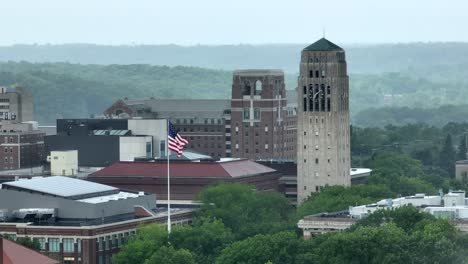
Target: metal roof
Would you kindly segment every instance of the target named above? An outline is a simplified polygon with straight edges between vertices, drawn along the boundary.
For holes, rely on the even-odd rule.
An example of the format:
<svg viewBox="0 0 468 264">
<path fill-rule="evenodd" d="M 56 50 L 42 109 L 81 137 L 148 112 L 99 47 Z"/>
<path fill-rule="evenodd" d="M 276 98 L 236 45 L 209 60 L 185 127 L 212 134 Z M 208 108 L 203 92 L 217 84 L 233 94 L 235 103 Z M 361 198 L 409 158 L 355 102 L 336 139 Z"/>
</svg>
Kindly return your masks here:
<svg viewBox="0 0 468 264">
<path fill-rule="evenodd" d="M 24 180 L 2 183 L 2 189 L 11 189 L 24 190 L 57 196 L 70 199 L 81 199 L 111 194 L 112 193 L 118 193 L 120 189 L 110 186 L 96 183 L 63 176 L 55 176 L 53 177 L 49 177 L 33 178 L 28 180 Z"/>
<path fill-rule="evenodd" d="M 339 51 L 343 51 L 343 49 L 337 45 L 324 38 L 322 38 L 305 48 L 303 49 L 306 51 L 335 51 L 335 50 Z"/>
<path fill-rule="evenodd" d="M 248 177 L 259 175 L 267 173 L 272 173 L 276 172 L 275 170 L 250 160 L 243 159 L 220 162 L 174 162 L 170 164 L 170 173 L 171 177 L 205 178 L 205 177 L 218 178 L 225 178 Z M 117 162 L 108 167 L 107 167 L 88 176 L 88 180 L 94 177 L 167 177 L 167 163 L 163 162 Z"/>
</svg>

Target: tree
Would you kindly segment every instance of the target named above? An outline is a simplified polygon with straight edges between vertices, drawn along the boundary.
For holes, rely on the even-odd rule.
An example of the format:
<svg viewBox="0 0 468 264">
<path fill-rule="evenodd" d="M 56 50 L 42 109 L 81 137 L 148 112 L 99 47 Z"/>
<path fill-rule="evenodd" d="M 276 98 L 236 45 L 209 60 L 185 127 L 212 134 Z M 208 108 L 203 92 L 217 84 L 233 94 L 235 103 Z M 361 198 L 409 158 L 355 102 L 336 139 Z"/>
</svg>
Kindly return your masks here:
<svg viewBox="0 0 468 264">
<path fill-rule="evenodd" d="M 467 142 L 466 135 L 463 135 L 460 141 L 456 157 L 456 160 L 466 160 L 467 158 L 467 153 L 468 151 L 467 146 Z"/>
<path fill-rule="evenodd" d="M 135 235 L 131 236 L 127 244 L 120 250 L 118 254 L 113 257 L 112 262 L 116 264 L 139 263 L 143 263 L 151 257 L 158 249 L 167 244 L 167 237 L 168 237 L 166 229 L 162 226 L 157 224 L 153 224 L 140 227 Z"/>
<path fill-rule="evenodd" d="M 294 232 L 279 232 L 281 233 L 262 235 L 258 235 L 236 242 L 224 249 L 216 260 L 216 264 L 235 264 L 240 263 L 247 264 L 268 263 L 266 262 L 279 263 L 294 263 L 295 256 L 298 251 L 303 240 L 297 236 Z"/>
<path fill-rule="evenodd" d="M 197 263 L 194 259 L 191 252 L 185 249 L 181 249 L 177 250 L 170 246 L 163 246 L 157 250 L 151 257 L 144 262 L 144 264 L 193 264 Z"/>
<path fill-rule="evenodd" d="M 445 140 L 445 142 L 439 154 L 439 166 L 447 171 L 450 177 L 454 177 L 454 170 L 456 158 L 456 153 L 452 142 L 452 138 L 450 134 L 448 134 Z"/>
<path fill-rule="evenodd" d="M 372 203 L 384 198 L 390 198 L 396 195 L 384 185 L 358 185 L 356 186 L 347 187 L 341 186 L 331 186 L 325 187 L 320 193 L 315 193 L 306 201 L 300 205 L 297 210 L 297 220 L 307 215 L 325 212 L 332 212 L 344 210 L 349 208 L 349 206 Z"/>
<path fill-rule="evenodd" d="M 332 264 L 338 263 L 343 264 L 347 263 L 352 264 L 369 263 L 367 264 L 403 263 L 407 262 L 409 258 L 407 254 L 407 237 L 404 231 L 393 224 L 390 224 L 379 227 L 359 227 L 351 232 L 344 232 L 331 235 L 323 243 L 319 244 L 317 248 L 311 250 L 316 252 L 315 257 L 317 263 Z"/>
<path fill-rule="evenodd" d="M 222 220 L 226 227 L 230 228 L 237 239 L 242 239 L 257 234 L 262 234 L 273 233 L 293 227 L 295 223 L 291 221 L 293 209 L 288 199 L 281 194 L 276 192 L 265 192 L 257 191 L 253 188 L 247 185 L 241 184 L 218 184 L 218 185 L 207 187 L 199 193 L 198 198 L 203 204 L 197 216 Z"/>
<path fill-rule="evenodd" d="M 381 226 L 385 224 L 392 223 L 406 232 L 412 232 L 421 228 L 425 225 L 429 223 L 435 222 L 435 218 L 431 214 L 423 212 L 420 212 L 418 208 L 411 206 L 401 206 L 401 207 L 389 209 L 384 209 L 378 210 L 366 217 L 358 221 L 358 222 L 353 228 L 358 228 L 362 226 L 371 227 L 376 227 Z"/>
<path fill-rule="evenodd" d="M 233 242 L 234 237 L 230 230 L 224 226 L 221 220 L 211 220 L 207 218 L 196 218 L 194 221 L 193 226 L 188 226 L 176 227 L 171 234 L 169 240 L 172 245 L 179 249 L 186 249 L 190 251 L 197 263 L 214 263 L 215 258 L 217 257 L 223 248 Z"/>
</svg>

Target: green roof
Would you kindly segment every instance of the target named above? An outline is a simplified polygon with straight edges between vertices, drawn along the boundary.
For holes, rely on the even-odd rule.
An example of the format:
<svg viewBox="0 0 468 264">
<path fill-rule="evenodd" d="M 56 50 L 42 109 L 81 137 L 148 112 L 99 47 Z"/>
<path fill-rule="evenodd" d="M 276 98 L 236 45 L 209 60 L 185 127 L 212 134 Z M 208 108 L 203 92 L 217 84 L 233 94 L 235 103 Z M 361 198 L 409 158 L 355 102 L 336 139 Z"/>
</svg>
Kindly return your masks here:
<svg viewBox="0 0 468 264">
<path fill-rule="evenodd" d="M 303 49 L 306 51 L 328 51 L 343 50 L 342 48 L 335 44 L 324 38 L 322 38 L 310 45 Z"/>
</svg>

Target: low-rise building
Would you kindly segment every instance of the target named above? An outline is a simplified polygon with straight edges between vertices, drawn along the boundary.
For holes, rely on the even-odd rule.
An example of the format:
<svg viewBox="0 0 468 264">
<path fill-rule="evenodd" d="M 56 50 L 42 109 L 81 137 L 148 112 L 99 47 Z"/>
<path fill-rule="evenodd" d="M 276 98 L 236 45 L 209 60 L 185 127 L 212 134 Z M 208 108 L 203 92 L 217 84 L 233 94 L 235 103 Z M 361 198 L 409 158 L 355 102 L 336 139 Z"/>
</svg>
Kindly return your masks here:
<svg viewBox="0 0 468 264">
<path fill-rule="evenodd" d="M 41 246 L 41 251 L 60 260 L 60 263 L 81 263 L 85 264 L 110 263 L 111 255 L 115 255 L 131 234 L 135 233 L 139 225 L 153 223 L 167 223 L 167 211 L 156 209 L 156 195 L 143 192 L 128 191 L 105 185 L 71 178 L 58 176 L 56 177 L 39 178 L 3 183 L 0 190 L 0 234 L 4 234 L 14 237 L 22 237 L 37 238 Z M 185 223 L 191 221 L 193 210 L 187 209 L 180 209 L 172 212 L 173 224 Z"/>
<path fill-rule="evenodd" d="M 46 153 L 48 154 L 52 151 L 59 151 L 78 150 L 78 165 L 81 167 L 104 167 L 119 161 L 132 161 L 138 158 L 152 158 L 161 156 L 165 149 L 166 139 L 166 120 L 158 119 L 59 119 L 57 122 L 57 135 L 45 136 Z"/>
<path fill-rule="evenodd" d="M 77 175 L 78 171 L 78 150 L 69 150 L 67 151 L 51 151 L 50 157 L 51 169 L 51 176 L 73 176 Z"/>
<path fill-rule="evenodd" d="M 372 204 L 354 206 L 350 206 L 349 210 L 330 213 L 326 212 L 318 214 L 306 216 L 298 222 L 298 227 L 303 230 L 304 238 L 309 238 L 315 234 L 320 234 L 329 232 L 342 231 L 350 227 L 359 220 L 378 210 L 383 210 L 401 207 L 402 206 L 414 206 L 425 212 L 432 214 L 437 218 L 442 218 L 451 220 L 460 231 L 464 232 L 468 232 L 468 198 L 465 197 L 465 191 L 451 191 L 444 195 L 441 190 L 439 195 L 428 196 L 424 194 L 417 194 L 410 196 L 391 199 L 384 199 Z"/>
<path fill-rule="evenodd" d="M 171 194 L 171 199 L 176 200 L 194 200 L 197 194 L 205 187 L 219 182 L 236 183 L 244 183 L 253 185 L 259 190 L 278 190 L 278 185 L 281 174 L 275 170 L 250 160 L 244 159 L 235 159 L 229 158 L 216 161 L 211 161 L 207 160 L 198 162 L 184 159 L 180 160 L 173 158 L 170 164 Z M 167 200 L 167 174 L 168 170 L 166 161 L 157 161 L 155 162 L 118 162 L 114 164 L 87 176 L 87 180 L 113 186 L 118 188 L 135 190 L 158 194 L 158 199 L 163 200 Z"/>
<path fill-rule="evenodd" d="M 29 168 L 41 165 L 44 160 L 44 132 L 37 130 L 37 125 L 33 122 L 18 123 L 16 122 L 3 120 L 0 125 L 0 170 L 13 170 L 25 168 Z"/>
</svg>

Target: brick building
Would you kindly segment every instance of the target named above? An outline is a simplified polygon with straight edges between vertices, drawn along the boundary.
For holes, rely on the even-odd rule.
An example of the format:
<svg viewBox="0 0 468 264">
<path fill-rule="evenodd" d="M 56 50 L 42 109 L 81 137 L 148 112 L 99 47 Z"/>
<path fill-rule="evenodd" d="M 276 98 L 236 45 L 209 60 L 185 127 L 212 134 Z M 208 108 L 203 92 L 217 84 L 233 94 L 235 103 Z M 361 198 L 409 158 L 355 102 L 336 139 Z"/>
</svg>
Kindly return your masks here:
<svg viewBox="0 0 468 264">
<path fill-rule="evenodd" d="M 286 141 L 286 121 L 288 116 L 287 101 L 284 79 L 284 73 L 280 70 L 239 70 L 234 72 L 233 79 L 231 106 L 231 136 L 232 156 L 248 158 L 256 160 L 267 160 L 272 159 L 279 160 L 283 160 L 290 156 L 289 151 L 295 151 L 292 146 L 296 143 Z"/>
<path fill-rule="evenodd" d="M 44 138 L 45 134 L 41 131 L 35 129 L 35 125 L 31 123 L 15 123 L 3 120 L 0 125 L 0 170 L 12 170 L 40 166 L 45 157 L 44 156 Z"/>
<path fill-rule="evenodd" d="M 285 91 L 284 74 L 281 70 L 240 70 L 233 73 L 232 100 L 165 100 L 161 99 L 127 100 L 118 100 L 103 113 L 108 118 L 130 118 L 134 117 L 151 118 L 169 118 L 183 135 L 189 139 L 190 144 L 188 148 L 217 158 L 228 157 L 235 157 L 255 159 L 272 159 L 295 160 L 295 133 L 296 95 L 294 91 Z"/>
<path fill-rule="evenodd" d="M 244 159 L 231 159 L 224 161 L 205 161 L 199 162 L 185 161 L 173 162 L 170 164 L 171 186 L 171 199 L 176 200 L 195 200 L 197 193 L 201 191 L 204 187 L 220 182 L 235 183 L 245 183 L 253 185 L 259 190 L 278 190 L 279 179 L 281 174 L 270 168 L 250 160 Z M 123 189 L 128 189 L 158 194 L 158 200 L 167 200 L 167 162 L 119 162 L 89 175 L 86 180 L 108 185 Z"/>
<path fill-rule="evenodd" d="M 47 177 L 3 183 L 0 192 L 0 234 L 16 237 L 25 237 L 39 239 L 41 251 L 65 264 L 107 264 L 126 242 L 131 234 L 134 234 L 140 225 L 154 223 L 167 223 L 167 210 L 156 208 L 156 199 L 154 194 L 121 190 L 113 187 L 67 177 Z M 179 209 L 171 214 L 172 224 L 179 224 L 191 222 L 193 210 L 189 209 Z"/>
</svg>

